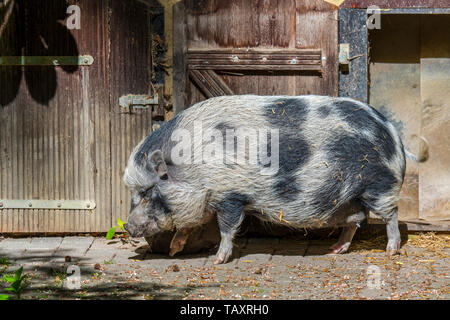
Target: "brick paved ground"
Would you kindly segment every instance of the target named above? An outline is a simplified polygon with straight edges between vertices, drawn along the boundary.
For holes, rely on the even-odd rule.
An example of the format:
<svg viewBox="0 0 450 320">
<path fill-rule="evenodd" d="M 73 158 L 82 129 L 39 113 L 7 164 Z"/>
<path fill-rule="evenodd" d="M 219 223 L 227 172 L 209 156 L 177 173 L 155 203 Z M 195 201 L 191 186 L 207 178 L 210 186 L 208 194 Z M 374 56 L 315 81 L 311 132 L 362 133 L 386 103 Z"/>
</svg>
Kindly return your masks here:
<svg viewBox="0 0 450 320">
<path fill-rule="evenodd" d="M 392 258 L 387 258 L 384 253 L 384 242 L 354 241 L 349 253 L 341 255 L 326 255 L 327 249 L 331 241 L 312 241 L 270 238 L 253 238 L 236 241 L 233 260 L 227 264 L 216 266 L 212 264 L 213 253 L 178 256 L 172 258 L 162 255 L 148 253 L 145 241 L 125 242 L 119 239 L 108 241 L 103 238 L 85 237 L 48 237 L 44 238 L 0 238 L 0 257 L 7 257 L 10 263 L 4 259 L 0 260 L 0 273 L 11 273 L 23 265 L 28 278 L 28 285 L 22 297 L 26 299 L 58 299 L 62 298 L 77 299 L 226 299 L 449 299 L 449 248 L 432 251 L 407 244 L 402 245 L 401 254 Z M 70 290 L 67 285 L 66 272 L 70 264 L 80 267 L 81 289 Z M 0 282 L 0 292 L 4 293 L 5 282 Z"/>
</svg>

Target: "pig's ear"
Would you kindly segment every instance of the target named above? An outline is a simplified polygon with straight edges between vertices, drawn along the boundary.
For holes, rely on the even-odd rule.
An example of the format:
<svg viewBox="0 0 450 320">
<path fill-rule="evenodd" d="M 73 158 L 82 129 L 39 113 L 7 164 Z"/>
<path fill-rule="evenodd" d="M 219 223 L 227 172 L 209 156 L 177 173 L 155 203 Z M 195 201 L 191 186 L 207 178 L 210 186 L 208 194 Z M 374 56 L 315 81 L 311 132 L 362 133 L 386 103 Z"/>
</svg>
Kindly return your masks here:
<svg viewBox="0 0 450 320">
<path fill-rule="evenodd" d="M 150 155 L 149 160 L 151 164 L 155 171 L 162 180 L 166 180 L 168 176 L 167 173 L 167 166 L 162 154 L 161 150 L 156 150 Z"/>
</svg>

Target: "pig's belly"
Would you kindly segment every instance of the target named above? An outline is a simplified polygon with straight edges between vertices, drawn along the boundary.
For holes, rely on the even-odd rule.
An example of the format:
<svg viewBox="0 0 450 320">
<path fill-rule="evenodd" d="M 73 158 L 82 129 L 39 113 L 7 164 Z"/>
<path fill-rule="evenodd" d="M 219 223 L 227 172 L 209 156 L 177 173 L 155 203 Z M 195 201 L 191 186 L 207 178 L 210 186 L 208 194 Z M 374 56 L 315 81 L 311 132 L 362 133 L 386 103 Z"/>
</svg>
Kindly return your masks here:
<svg viewBox="0 0 450 320">
<path fill-rule="evenodd" d="M 358 201 L 354 200 L 341 206 L 338 208 L 331 209 L 324 211 L 318 211 L 314 212 L 309 208 L 301 208 L 301 203 L 275 206 L 274 205 L 252 206 L 246 208 L 245 212 L 254 216 L 264 221 L 281 224 L 295 228 L 317 228 L 338 226 L 342 226 L 347 224 L 351 221 L 355 220 L 359 221 L 364 219 L 364 208 Z"/>
</svg>

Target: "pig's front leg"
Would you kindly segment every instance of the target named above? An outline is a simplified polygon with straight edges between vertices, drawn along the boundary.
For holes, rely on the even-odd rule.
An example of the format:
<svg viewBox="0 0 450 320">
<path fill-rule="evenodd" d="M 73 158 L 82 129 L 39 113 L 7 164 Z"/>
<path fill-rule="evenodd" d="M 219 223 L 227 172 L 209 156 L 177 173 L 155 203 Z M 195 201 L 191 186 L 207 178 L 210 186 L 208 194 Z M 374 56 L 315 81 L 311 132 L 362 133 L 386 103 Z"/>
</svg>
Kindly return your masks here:
<svg viewBox="0 0 450 320">
<path fill-rule="evenodd" d="M 172 239 L 170 246 L 170 250 L 169 255 L 172 256 L 181 251 L 182 251 L 189 237 L 193 230 L 192 228 L 182 228 L 184 229 L 177 230 L 175 234 Z"/>
<path fill-rule="evenodd" d="M 217 214 L 218 224 L 221 236 L 221 242 L 215 259 L 214 264 L 226 263 L 232 255 L 233 244 L 232 241 L 242 222 L 244 217 L 243 210 L 245 206 L 248 202 L 247 198 L 241 195 L 233 193 L 225 198 L 218 206 Z"/>
</svg>

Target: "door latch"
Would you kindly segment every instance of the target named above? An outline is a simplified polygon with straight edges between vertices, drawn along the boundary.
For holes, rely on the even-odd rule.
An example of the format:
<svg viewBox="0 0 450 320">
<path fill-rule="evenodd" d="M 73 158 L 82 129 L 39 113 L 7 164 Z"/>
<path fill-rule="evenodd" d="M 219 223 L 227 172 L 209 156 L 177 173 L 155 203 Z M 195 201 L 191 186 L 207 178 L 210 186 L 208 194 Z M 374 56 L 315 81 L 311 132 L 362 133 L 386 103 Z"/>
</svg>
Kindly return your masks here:
<svg viewBox="0 0 450 320">
<path fill-rule="evenodd" d="M 133 109 L 149 109 L 153 105 L 159 105 L 158 95 L 156 93 L 153 97 L 148 95 L 139 95 L 130 94 L 119 97 L 119 104 L 122 112 L 131 113 Z"/>
<path fill-rule="evenodd" d="M 348 43 L 343 43 L 339 45 L 339 64 L 341 72 L 345 73 L 349 73 L 350 71 L 350 47 Z"/>
</svg>

